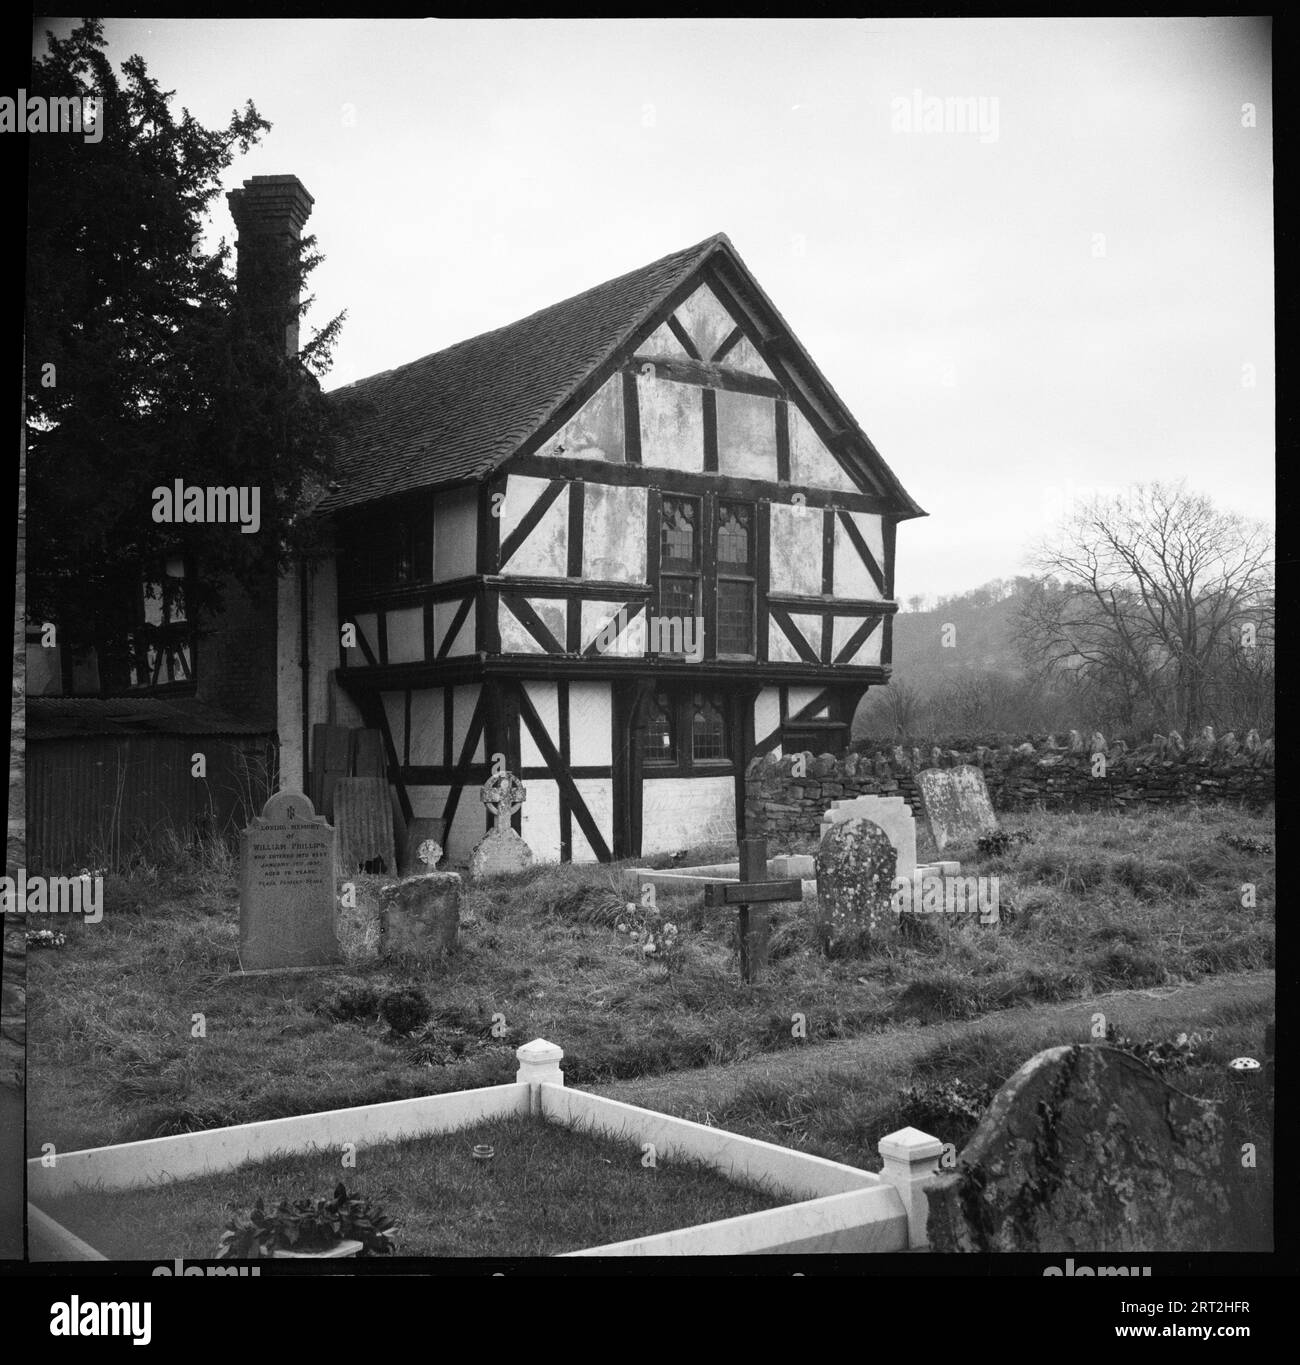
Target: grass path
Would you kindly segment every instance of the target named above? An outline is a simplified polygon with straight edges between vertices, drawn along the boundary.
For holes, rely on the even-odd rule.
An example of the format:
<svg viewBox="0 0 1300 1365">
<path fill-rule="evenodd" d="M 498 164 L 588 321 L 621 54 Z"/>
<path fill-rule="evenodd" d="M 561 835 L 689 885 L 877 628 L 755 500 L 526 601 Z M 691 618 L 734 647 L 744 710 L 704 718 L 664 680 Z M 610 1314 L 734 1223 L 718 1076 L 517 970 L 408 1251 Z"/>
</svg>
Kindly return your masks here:
<svg viewBox="0 0 1300 1365">
<path fill-rule="evenodd" d="M 1123 1035 L 1145 1037 L 1198 1029 L 1222 1014 L 1272 1003 L 1276 985 L 1273 971 L 1220 974 L 1192 985 L 1136 989 L 1096 995 L 1088 999 L 1007 1009 L 977 1020 L 891 1028 L 889 1032 L 766 1053 L 746 1061 L 584 1087 L 619 1100 L 679 1116 L 693 1117 L 724 1108 L 740 1091 L 753 1084 L 810 1085 L 826 1073 L 851 1071 L 861 1087 L 878 1081 L 882 1088 L 902 1082 L 913 1059 L 975 1035 L 1007 1043 L 1023 1039 L 1023 1061 L 1045 1047 L 1073 1041 L 1088 1041 L 1092 1016 L 1100 1011 Z"/>
</svg>

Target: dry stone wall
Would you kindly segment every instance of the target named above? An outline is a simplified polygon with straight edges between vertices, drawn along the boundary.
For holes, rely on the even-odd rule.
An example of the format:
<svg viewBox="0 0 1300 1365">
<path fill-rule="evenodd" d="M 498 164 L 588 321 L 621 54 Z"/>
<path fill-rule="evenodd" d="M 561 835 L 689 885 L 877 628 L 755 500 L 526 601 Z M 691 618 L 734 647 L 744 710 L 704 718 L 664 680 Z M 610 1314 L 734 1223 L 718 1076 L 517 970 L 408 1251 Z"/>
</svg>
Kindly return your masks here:
<svg viewBox="0 0 1300 1365">
<path fill-rule="evenodd" d="M 746 781 L 746 812 L 748 832 L 786 841 L 804 835 L 816 841 L 822 816 L 833 800 L 873 794 L 904 796 L 919 819 L 923 816 L 915 776 L 926 768 L 973 764 L 982 769 L 995 811 L 1002 813 L 1042 804 L 1050 809 L 1118 809 L 1152 803 L 1223 800 L 1258 809 L 1275 799 L 1274 745 L 1252 731 L 1241 741 L 1232 733 L 1217 739 L 1208 729 L 1188 745 L 1176 734 L 1154 737 L 1151 743 L 1131 750 L 1122 740 L 1109 745 L 1101 735 L 1010 745 L 980 745 L 965 750 L 878 745 L 840 756 L 803 754 L 805 772 L 797 776 L 795 755 L 758 757 L 748 766 Z M 1105 756 L 1104 767 L 1094 760 L 1097 754 Z"/>
</svg>

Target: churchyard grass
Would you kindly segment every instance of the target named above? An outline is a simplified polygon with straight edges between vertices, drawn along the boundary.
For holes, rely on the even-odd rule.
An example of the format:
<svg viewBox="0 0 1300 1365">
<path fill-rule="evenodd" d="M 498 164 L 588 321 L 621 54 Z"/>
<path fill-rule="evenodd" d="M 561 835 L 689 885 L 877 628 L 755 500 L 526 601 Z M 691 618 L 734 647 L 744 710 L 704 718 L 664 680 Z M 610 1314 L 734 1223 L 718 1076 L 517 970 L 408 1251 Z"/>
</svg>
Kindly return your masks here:
<svg viewBox="0 0 1300 1365">
<path fill-rule="evenodd" d="M 337 1150 L 284 1156 L 204 1177 L 127 1191 L 82 1191 L 45 1203 L 46 1212 L 113 1260 L 204 1259 L 214 1257 L 223 1228 L 234 1215 L 246 1215 L 259 1195 L 269 1210 L 281 1200 L 328 1198 L 338 1180 L 395 1219 L 394 1248 L 396 1256 L 549 1256 L 756 1212 L 797 1201 L 794 1195 L 733 1185 L 716 1171 L 695 1162 L 658 1159 L 653 1167 L 642 1165 L 642 1148 L 525 1116 L 513 1116 L 426 1138 L 360 1148 L 355 1167 L 342 1171 Z M 478 1162 L 470 1153 L 478 1143 L 494 1148 L 492 1160 Z"/>
<path fill-rule="evenodd" d="M 29 958 L 29 1151 L 53 1141 L 60 1151 L 510 1081 L 518 1044 L 539 1036 L 560 1041 L 568 1083 L 577 1086 L 739 1060 L 774 1051 L 943 1020 L 972 1020 L 1007 1007 L 1197 980 L 1218 973 L 1273 967 L 1275 857 L 1232 848 L 1228 834 L 1273 840 L 1269 819 L 1221 805 L 1107 814 L 1017 813 L 1001 821 L 1034 837 L 993 856 L 953 846 L 964 873 L 999 877 L 1002 919 L 995 929 L 966 914 L 921 916 L 916 930 L 874 956 L 826 960 L 817 953 L 809 906 L 774 906 L 771 962 L 752 988 L 737 979 L 731 912 L 704 914 L 701 892 L 660 892 L 660 907 L 684 932 L 684 962 L 672 975 L 639 954 L 615 928 L 623 896 L 614 867 L 542 867 L 466 892 L 475 922 L 462 925 L 456 956 L 431 965 L 365 960 L 375 934 L 365 914 L 344 916 L 339 931 L 349 964 L 314 975 L 232 979 L 238 935 L 237 893 L 229 871 L 181 862 L 106 881 L 103 921 L 70 924 L 64 949 Z M 366 995 L 410 985 L 424 990 L 434 1011 L 427 1025 L 406 1036 L 391 1033 Z M 717 847 L 650 861 L 688 865 L 727 854 Z M 357 878 L 361 906 L 374 906 L 381 878 Z M 1246 883 L 1255 887 L 1253 908 L 1240 904 Z"/>
</svg>

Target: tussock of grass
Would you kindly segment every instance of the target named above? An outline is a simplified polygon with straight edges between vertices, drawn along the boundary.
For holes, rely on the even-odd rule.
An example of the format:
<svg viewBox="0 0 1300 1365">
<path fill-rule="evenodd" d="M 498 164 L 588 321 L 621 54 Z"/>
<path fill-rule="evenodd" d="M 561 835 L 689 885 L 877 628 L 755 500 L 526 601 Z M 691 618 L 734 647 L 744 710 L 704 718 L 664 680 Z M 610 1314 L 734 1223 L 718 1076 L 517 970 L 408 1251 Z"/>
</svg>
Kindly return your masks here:
<svg viewBox="0 0 1300 1365">
<path fill-rule="evenodd" d="M 400 1256 L 546 1256 L 756 1212 L 791 1202 L 796 1197 L 775 1188 L 743 1188 L 701 1163 L 658 1158 L 654 1167 L 643 1166 L 641 1146 L 524 1117 L 510 1117 L 423 1139 L 359 1149 L 357 1169 L 346 1183 L 396 1220 L 395 1251 Z M 236 1213 L 246 1213 L 260 1195 L 269 1209 L 283 1199 L 328 1197 L 339 1177 L 337 1151 L 278 1157 L 226 1173 L 130 1192 L 84 1191 L 50 1203 L 50 1214 L 112 1259 L 161 1260 L 214 1257 L 224 1224 Z M 495 1154 L 489 1163 L 475 1162 L 470 1153 L 477 1144 L 492 1145 Z"/>
</svg>

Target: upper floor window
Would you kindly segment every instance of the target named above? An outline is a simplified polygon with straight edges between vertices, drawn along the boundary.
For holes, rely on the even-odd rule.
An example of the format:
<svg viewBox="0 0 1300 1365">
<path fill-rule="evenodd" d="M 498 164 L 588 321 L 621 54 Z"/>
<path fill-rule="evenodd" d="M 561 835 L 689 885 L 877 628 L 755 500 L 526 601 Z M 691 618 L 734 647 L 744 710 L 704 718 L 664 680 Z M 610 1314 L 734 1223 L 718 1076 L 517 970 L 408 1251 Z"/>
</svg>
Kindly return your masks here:
<svg viewBox="0 0 1300 1365">
<path fill-rule="evenodd" d="M 716 651 L 718 655 L 753 655 L 755 648 L 755 509 L 753 504 L 719 501 L 717 505 L 717 584 Z"/>
<path fill-rule="evenodd" d="M 386 514 L 383 518 L 366 517 L 350 525 L 343 534 L 342 561 L 343 591 L 350 595 L 360 595 L 433 580 L 433 521 L 427 509 Z"/>
<path fill-rule="evenodd" d="M 695 617 L 699 613 L 702 548 L 701 506 L 698 498 L 666 496 L 662 499 L 660 562 L 660 613 L 665 616 Z"/>
</svg>

